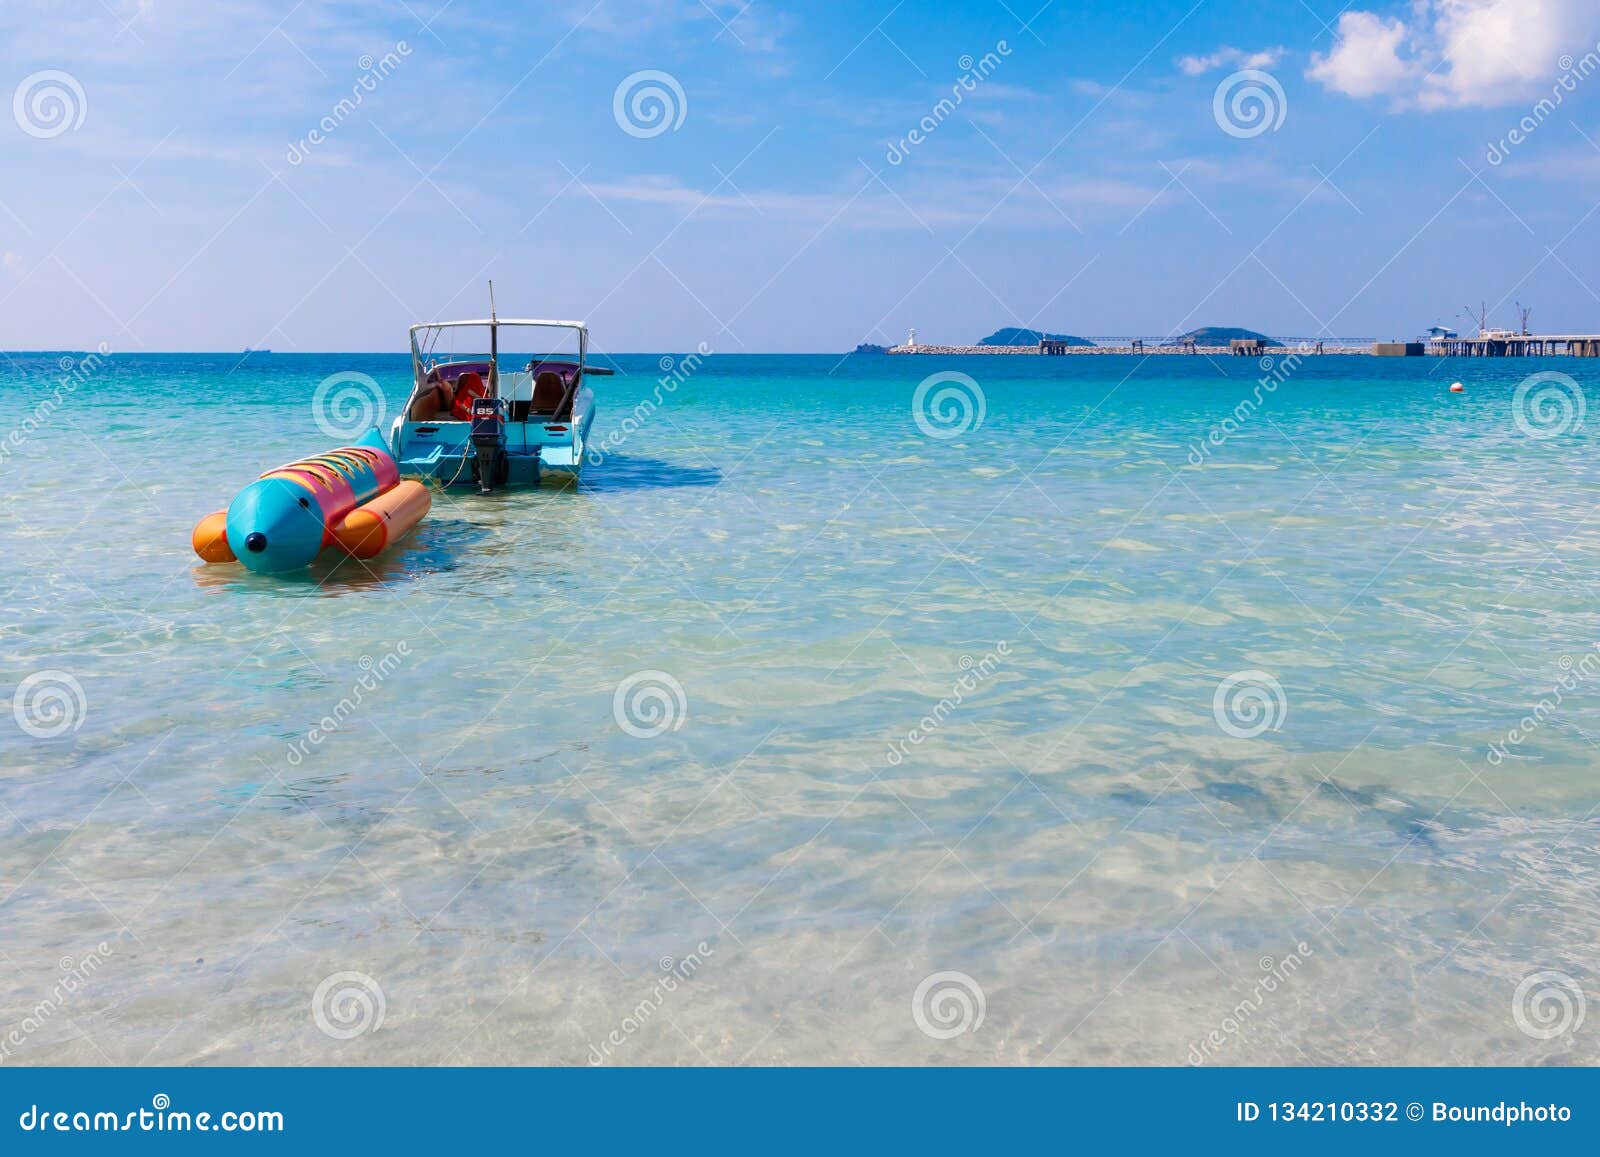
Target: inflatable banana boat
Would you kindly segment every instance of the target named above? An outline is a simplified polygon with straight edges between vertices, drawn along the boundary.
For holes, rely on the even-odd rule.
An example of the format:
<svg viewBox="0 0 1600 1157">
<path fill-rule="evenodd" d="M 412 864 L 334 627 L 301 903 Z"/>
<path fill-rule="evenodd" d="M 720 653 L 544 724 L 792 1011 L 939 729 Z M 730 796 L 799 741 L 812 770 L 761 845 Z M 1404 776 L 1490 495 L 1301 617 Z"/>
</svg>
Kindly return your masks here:
<svg viewBox="0 0 1600 1157">
<path fill-rule="evenodd" d="M 380 433 L 373 431 L 354 444 L 275 468 L 241 491 L 226 509 L 207 514 L 193 530 L 192 541 L 196 554 L 209 564 L 237 561 L 258 574 L 297 570 L 310 564 L 325 547 L 336 544 L 347 554 L 360 560 L 375 557 L 409 531 L 429 512 L 432 497 L 422 482 L 401 480 L 398 466 Z"/>
</svg>

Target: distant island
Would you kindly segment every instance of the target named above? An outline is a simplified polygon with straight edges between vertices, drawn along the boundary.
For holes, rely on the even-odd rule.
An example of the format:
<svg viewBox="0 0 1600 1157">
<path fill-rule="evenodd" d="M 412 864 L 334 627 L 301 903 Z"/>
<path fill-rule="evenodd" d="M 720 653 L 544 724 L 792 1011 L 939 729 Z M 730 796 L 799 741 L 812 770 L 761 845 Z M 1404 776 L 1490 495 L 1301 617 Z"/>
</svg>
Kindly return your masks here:
<svg viewBox="0 0 1600 1157">
<path fill-rule="evenodd" d="M 1268 347 L 1281 347 L 1281 343 L 1263 334 L 1243 328 L 1233 327 L 1208 326 L 1197 329 L 1162 343 L 1171 346 L 1179 346 L 1192 340 L 1196 346 L 1227 346 L 1232 340 L 1251 340 Z"/>
<path fill-rule="evenodd" d="M 1227 326 L 1204 326 L 1174 337 L 1104 337 L 1097 341 L 1071 334 L 1049 333 L 1022 327 L 1002 327 L 972 346 L 921 342 L 913 328 L 904 343 L 887 347 L 868 344 L 859 345 L 854 352 L 896 355 L 999 355 L 1072 356 L 1129 355 L 1144 357 L 1160 355 L 1225 355 L 1255 357 L 1286 349 L 1285 343 L 1248 328 Z M 1309 340 L 1301 344 L 1301 353 L 1327 354 L 1420 355 L 1426 343 L 1381 343 Z"/>
<path fill-rule="evenodd" d="M 1044 333 L 1035 330 L 1012 327 L 1004 327 L 975 344 L 982 346 L 1026 346 L 1037 347 L 1042 340 L 1062 343 L 1071 346 L 1088 347 L 1096 344 L 1085 338 L 1066 334 Z"/>
</svg>

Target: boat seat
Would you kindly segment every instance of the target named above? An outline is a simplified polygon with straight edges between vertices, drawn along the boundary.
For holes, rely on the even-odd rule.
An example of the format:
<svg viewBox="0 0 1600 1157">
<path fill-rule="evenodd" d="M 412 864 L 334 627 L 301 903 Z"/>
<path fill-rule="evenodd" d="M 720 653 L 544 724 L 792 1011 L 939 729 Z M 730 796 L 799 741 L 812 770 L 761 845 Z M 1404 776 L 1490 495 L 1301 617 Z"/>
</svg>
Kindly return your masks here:
<svg viewBox="0 0 1600 1157">
<path fill-rule="evenodd" d="M 449 415 L 453 392 L 448 384 L 440 381 L 434 381 L 427 384 L 422 392 L 412 404 L 407 416 L 408 420 L 414 422 L 426 422 L 436 420 L 441 413 Z"/>
<path fill-rule="evenodd" d="M 554 414 L 559 407 L 565 395 L 565 383 L 561 375 L 553 371 L 547 370 L 539 373 L 535 380 L 529 409 L 531 413 L 542 414 Z"/>
<path fill-rule="evenodd" d="M 530 400 L 512 402 L 511 421 L 545 420 L 556 415 L 566 399 L 566 384 L 561 374 L 550 370 L 539 372 L 533 383 Z"/>
</svg>

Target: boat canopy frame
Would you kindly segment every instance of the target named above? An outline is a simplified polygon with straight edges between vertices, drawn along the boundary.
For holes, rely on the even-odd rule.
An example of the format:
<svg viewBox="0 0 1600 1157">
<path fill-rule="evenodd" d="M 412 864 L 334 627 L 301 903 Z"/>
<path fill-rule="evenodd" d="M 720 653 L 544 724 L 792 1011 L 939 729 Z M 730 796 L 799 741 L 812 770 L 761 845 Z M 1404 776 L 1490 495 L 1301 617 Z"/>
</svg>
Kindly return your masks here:
<svg viewBox="0 0 1600 1157">
<path fill-rule="evenodd" d="M 490 318 L 415 324 L 410 327 L 408 333 L 413 365 L 414 390 L 422 388 L 428 370 L 440 362 L 432 361 L 425 366 L 423 361 L 432 355 L 434 342 L 446 329 L 487 328 L 490 332 L 490 353 L 491 373 L 498 378 L 498 331 L 502 327 L 566 329 L 576 331 L 578 338 L 577 368 L 579 381 L 584 373 L 610 373 L 587 365 L 588 335 L 586 322 L 579 321 L 544 319 Z M 425 349 L 419 342 L 419 336 L 433 334 Z"/>
</svg>

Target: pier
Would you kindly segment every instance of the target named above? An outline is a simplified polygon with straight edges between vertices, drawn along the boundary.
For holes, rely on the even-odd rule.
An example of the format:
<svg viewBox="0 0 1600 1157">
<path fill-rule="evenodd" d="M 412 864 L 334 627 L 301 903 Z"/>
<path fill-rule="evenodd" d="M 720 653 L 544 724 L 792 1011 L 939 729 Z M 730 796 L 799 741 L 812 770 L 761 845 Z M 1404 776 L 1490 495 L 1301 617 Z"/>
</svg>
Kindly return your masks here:
<svg viewBox="0 0 1600 1157">
<path fill-rule="evenodd" d="M 1600 335 L 1540 335 L 1491 331 L 1474 337 L 1452 337 L 1432 339 L 1426 343 L 1426 354 L 1433 356 L 1492 357 L 1544 357 L 1553 356 L 1600 357 Z"/>
</svg>

